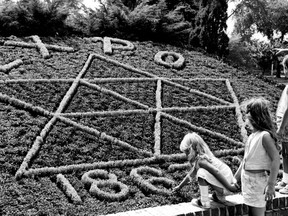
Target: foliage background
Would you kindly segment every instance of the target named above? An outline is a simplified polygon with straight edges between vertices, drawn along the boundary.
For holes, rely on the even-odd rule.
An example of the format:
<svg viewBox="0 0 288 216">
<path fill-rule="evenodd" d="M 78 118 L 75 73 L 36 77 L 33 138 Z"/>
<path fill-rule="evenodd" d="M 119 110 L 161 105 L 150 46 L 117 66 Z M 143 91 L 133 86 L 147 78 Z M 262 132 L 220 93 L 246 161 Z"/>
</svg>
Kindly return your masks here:
<svg viewBox="0 0 288 216">
<path fill-rule="evenodd" d="M 225 33 L 227 16 L 227 2 L 224 0 L 219 1 L 213 0 L 177 0 L 169 1 L 165 0 L 123 1 L 108 0 L 104 3 L 100 1 L 100 7 L 94 10 L 83 5 L 81 0 L 68 1 L 56 0 L 20 0 L 16 3 L 10 0 L 4 0 L 0 5 L 0 35 L 5 36 L 16 35 L 14 36 L 41 35 L 49 36 L 62 35 L 69 35 L 73 34 L 89 36 L 106 36 L 130 39 L 133 40 L 144 40 L 159 41 L 185 47 L 199 47 L 205 50 L 209 53 L 214 53 L 220 56 L 227 54 L 228 38 Z"/>
</svg>

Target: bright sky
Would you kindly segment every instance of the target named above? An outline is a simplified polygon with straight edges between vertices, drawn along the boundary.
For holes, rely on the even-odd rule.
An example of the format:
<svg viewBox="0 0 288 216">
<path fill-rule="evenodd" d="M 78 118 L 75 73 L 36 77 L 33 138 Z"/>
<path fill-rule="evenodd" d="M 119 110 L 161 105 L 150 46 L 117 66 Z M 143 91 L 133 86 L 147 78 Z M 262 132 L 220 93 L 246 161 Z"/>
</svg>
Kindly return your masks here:
<svg viewBox="0 0 288 216">
<path fill-rule="evenodd" d="M 99 3 L 98 0 L 83 0 L 83 4 L 87 6 L 88 7 L 92 8 L 93 9 L 97 7 L 98 7 Z"/>
<path fill-rule="evenodd" d="M 230 37 L 234 28 L 234 24 L 235 20 L 234 22 L 233 17 L 230 17 L 227 21 L 227 35 Z M 229 16 L 235 8 L 235 3 L 229 3 L 228 6 L 228 12 L 227 10 L 228 16 Z"/>
</svg>

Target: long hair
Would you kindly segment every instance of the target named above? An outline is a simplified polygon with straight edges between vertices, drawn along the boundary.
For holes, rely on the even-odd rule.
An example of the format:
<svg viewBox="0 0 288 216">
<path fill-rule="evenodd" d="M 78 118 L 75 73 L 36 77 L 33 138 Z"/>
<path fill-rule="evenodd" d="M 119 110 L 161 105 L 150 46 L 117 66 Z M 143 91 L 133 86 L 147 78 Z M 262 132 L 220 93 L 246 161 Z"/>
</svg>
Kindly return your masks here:
<svg viewBox="0 0 288 216">
<path fill-rule="evenodd" d="M 183 152 L 189 151 L 189 155 L 191 155 L 190 161 L 193 162 L 196 158 L 197 155 L 202 154 L 207 154 L 209 158 L 215 157 L 211 151 L 208 146 L 202 138 L 201 136 L 194 132 L 186 134 L 181 142 L 180 146 L 180 150 Z"/>
<path fill-rule="evenodd" d="M 276 144 L 277 149 L 279 149 L 279 146 L 277 144 L 277 137 L 275 127 L 272 120 L 270 110 L 270 105 L 269 101 L 262 97 L 257 97 L 259 98 L 253 98 L 249 100 L 244 102 L 244 108 L 246 108 L 245 112 L 250 123 L 253 127 L 255 129 L 259 131 L 267 131 L 275 141 L 275 146 Z"/>
</svg>

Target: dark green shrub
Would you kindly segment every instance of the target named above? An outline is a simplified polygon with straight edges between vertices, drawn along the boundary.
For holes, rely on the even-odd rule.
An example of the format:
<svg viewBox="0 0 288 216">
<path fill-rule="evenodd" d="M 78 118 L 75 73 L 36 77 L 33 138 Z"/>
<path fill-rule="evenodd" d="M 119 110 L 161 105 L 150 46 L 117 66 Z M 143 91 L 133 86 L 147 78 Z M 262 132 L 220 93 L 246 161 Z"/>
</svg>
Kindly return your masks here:
<svg viewBox="0 0 288 216">
<path fill-rule="evenodd" d="M 14 35 L 21 36 L 33 35 L 36 34 L 42 36 L 55 35 L 59 34 L 60 35 L 64 34 L 72 30 L 67 25 L 65 21 L 69 15 L 69 7 L 71 8 L 72 5 L 76 6 L 77 1 L 73 1 L 51 0 L 53 1 L 47 0 L 43 1 L 37 0 L 21 0 L 16 3 L 10 0 L 6 0 L 2 5 L 2 9 L 0 15 L 0 34 L 4 36 Z"/>
<path fill-rule="evenodd" d="M 228 52 L 228 45 L 229 39 L 225 32 L 224 32 L 227 27 L 226 23 L 227 19 L 227 8 L 228 6 L 226 0 L 200 0 L 198 3 L 198 11 L 194 25 L 189 37 L 189 41 L 191 46 L 204 48 L 208 53 L 214 53 L 220 56 L 225 56 Z"/>
</svg>

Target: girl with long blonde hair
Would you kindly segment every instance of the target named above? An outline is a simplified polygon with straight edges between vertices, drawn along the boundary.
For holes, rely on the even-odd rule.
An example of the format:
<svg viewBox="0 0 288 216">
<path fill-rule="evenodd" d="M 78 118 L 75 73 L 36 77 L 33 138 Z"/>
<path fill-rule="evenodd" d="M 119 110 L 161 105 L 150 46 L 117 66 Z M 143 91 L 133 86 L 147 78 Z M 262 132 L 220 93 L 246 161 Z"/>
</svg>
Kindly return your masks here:
<svg viewBox="0 0 288 216">
<path fill-rule="evenodd" d="M 173 189 L 174 192 L 179 190 L 190 181 L 195 177 L 198 181 L 200 193 L 200 198 L 192 200 L 192 204 L 205 208 L 210 208 L 210 201 L 208 191 L 208 186 L 211 186 L 215 193 L 212 194 L 212 199 L 218 202 L 225 203 L 225 196 L 231 194 L 238 189 L 238 185 L 237 185 L 232 172 L 228 165 L 214 156 L 209 147 L 203 139 L 197 133 L 193 132 L 185 135 L 180 145 L 180 150 L 186 154 L 188 162 L 191 164 L 191 169 L 185 177 L 180 184 Z"/>
</svg>

